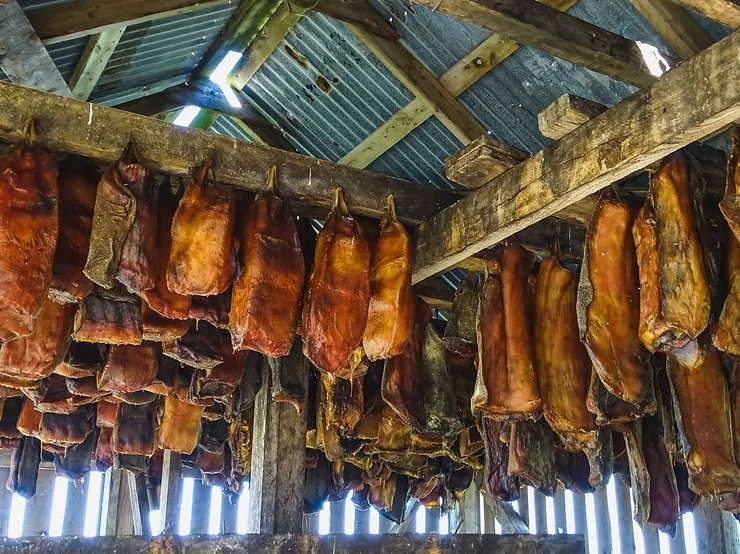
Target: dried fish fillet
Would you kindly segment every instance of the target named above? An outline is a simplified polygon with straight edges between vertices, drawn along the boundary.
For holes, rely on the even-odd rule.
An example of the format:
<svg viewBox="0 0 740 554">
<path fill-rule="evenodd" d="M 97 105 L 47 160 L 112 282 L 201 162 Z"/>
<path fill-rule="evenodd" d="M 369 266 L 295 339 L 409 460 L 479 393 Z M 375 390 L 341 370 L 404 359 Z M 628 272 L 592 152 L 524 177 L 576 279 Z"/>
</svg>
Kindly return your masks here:
<svg viewBox="0 0 740 554">
<path fill-rule="evenodd" d="M 544 420 L 534 421 L 516 421 L 511 424 L 511 434 L 508 446 L 509 450 L 508 473 L 523 482 L 528 484 L 547 496 L 553 496 L 556 490 L 555 471 L 555 457 L 553 437 L 552 432 Z"/>
<path fill-rule="evenodd" d="M 150 308 L 146 302 L 142 302 L 141 309 L 141 319 L 143 336 L 143 340 L 159 342 L 172 341 L 180 338 L 186 334 L 190 326 L 189 320 L 178 320 L 166 318 Z"/>
<path fill-rule="evenodd" d="M 97 375 L 97 381 L 98 389 L 103 391 L 128 393 L 141 390 L 153 384 L 157 374 L 158 356 L 158 349 L 155 343 L 144 343 L 137 346 L 113 346 L 102 372 Z"/>
<path fill-rule="evenodd" d="M 106 294 L 102 289 L 99 289 L 80 301 L 80 307 L 75 315 L 73 339 L 80 342 L 99 343 L 118 345 L 137 345 L 141 343 L 143 336 L 140 305 L 137 299 Z"/>
<path fill-rule="evenodd" d="M 111 439 L 111 447 L 115 453 L 122 454 L 152 456 L 155 449 L 156 410 L 154 404 L 132 405 L 122 403 L 118 405 L 116 420 Z"/>
<path fill-rule="evenodd" d="M 73 413 L 69 414 L 44 413 L 42 417 L 40 434 L 39 437 L 43 442 L 63 447 L 69 447 L 77 444 L 81 444 L 92 430 L 94 422 L 93 411 L 90 410 L 91 406 L 82 406 Z"/>
<path fill-rule="evenodd" d="M 501 441 L 501 437 L 504 424 L 491 418 L 481 418 L 481 433 L 485 446 L 485 460 L 486 470 L 485 485 L 488 493 L 503 501 L 511 501 L 519 498 L 519 479 L 509 473 L 509 447 L 507 443 Z"/>
<path fill-rule="evenodd" d="M 355 349 L 360 345 L 366 324 L 370 295 L 370 246 L 356 220 L 349 215 L 341 190 L 337 189 L 334 205 L 317 240 L 314 264 L 304 302 L 302 335 L 304 355 L 321 370 L 331 373 L 341 370 L 348 365 Z"/>
<path fill-rule="evenodd" d="M 476 322 L 478 313 L 479 293 L 474 274 L 470 272 L 455 293 L 450 319 L 445 330 L 443 339 L 446 347 L 451 351 L 465 357 L 474 357 L 477 352 Z"/>
<path fill-rule="evenodd" d="M 271 357 L 286 356 L 290 351 L 295 333 L 305 275 L 305 265 L 296 223 L 289 203 L 277 190 L 276 168 L 269 172 L 267 190 L 259 193 L 250 208 L 243 228 L 240 252 L 240 258 L 244 271 L 233 286 L 229 323 L 233 347 L 239 350 L 253 350 Z"/>
<path fill-rule="evenodd" d="M 13 493 L 18 494 L 26 499 L 32 498 L 36 493 L 38 473 L 41 460 L 41 442 L 37 439 L 33 437 L 23 437 L 15 448 L 11 460 L 10 472 L 6 486 L 7 489 Z"/>
<path fill-rule="evenodd" d="M 727 263 L 729 290 L 721 313 L 712 333 L 712 343 L 719 350 L 735 356 L 740 356 L 740 243 L 732 233 L 728 238 L 728 246 Z"/>
<path fill-rule="evenodd" d="M 730 130 L 731 150 L 728 166 L 725 194 L 719 206 L 736 239 L 740 241 L 740 197 L 740 168 L 737 163 L 740 158 L 740 128 L 735 126 Z"/>
<path fill-rule="evenodd" d="M 167 449 L 186 454 L 192 453 L 197 446 L 200 430 L 201 417 L 203 413 L 204 407 L 185 403 L 181 401 L 174 394 L 168 396 L 165 400 L 159 431 L 160 448 Z"/>
</svg>

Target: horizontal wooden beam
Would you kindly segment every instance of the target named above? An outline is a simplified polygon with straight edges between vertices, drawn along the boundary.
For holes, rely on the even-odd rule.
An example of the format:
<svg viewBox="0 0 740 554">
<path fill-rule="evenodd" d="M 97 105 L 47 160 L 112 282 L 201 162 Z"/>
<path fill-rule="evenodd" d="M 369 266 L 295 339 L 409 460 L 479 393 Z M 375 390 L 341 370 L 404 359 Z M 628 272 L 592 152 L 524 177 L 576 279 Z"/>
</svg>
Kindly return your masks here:
<svg viewBox="0 0 740 554">
<path fill-rule="evenodd" d="M 740 0 L 670 0 L 676 3 L 680 4 L 701 14 L 710 19 L 715 20 L 734 29 L 740 28 Z"/>
<path fill-rule="evenodd" d="M 435 274 L 580 200 L 606 186 L 639 171 L 667 155 L 728 125 L 740 117 L 740 56 L 740 32 L 736 32 L 664 75 L 655 83 L 579 127 L 554 144 L 520 164 L 422 224 L 418 229 L 414 276 L 415 283 Z"/>
<path fill-rule="evenodd" d="M 42 42 L 49 44 L 95 34 L 118 27 L 137 24 L 231 3 L 232 0 L 158 0 L 154 1 L 128 0 L 72 0 L 68 2 L 47 5 L 36 9 L 29 9 L 26 13 Z"/>
<path fill-rule="evenodd" d="M 214 552 L 258 552 L 264 554 L 292 553 L 297 554 L 354 554 L 361 552 L 368 554 L 395 553 L 413 554 L 465 552 L 471 554 L 519 554 L 524 553 L 551 554 L 585 554 L 585 544 L 582 536 L 572 535 L 527 535 L 461 534 L 439 535 L 412 534 L 356 535 L 333 534 L 329 535 L 231 535 L 168 536 L 155 538 L 128 536 L 106 537 L 26 537 L 18 539 L 0 538 L 0 550 L 20 554 L 77 554 L 84 551 L 115 552 L 122 554 L 139 554 L 143 552 L 176 552 L 180 554 L 210 554 Z"/>
<path fill-rule="evenodd" d="M 0 139 L 18 142 L 22 137 L 22 130 L 28 115 L 33 115 L 37 122 L 38 143 L 53 150 L 89 157 L 104 162 L 113 162 L 119 157 L 131 137 L 135 140 L 147 165 L 153 170 L 175 175 L 185 175 L 206 156 L 213 157 L 215 174 L 219 182 L 252 191 L 263 189 L 267 171 L 273 166 L 277 166 L 280 190 L 293 201 L 296 212 L 312 207 L 325 214 L 332 205 L 336 187 L 343 187 L 349 208 L 356 214 L 376 218 L 382 217 L 387 195 L 394 194 L 401 220 L 414 225 L 456 201 L 461 196 L 453 191 L 445 191 L 261 145 L 250 144 L 233 138 L 174 126 L 159 120 L 114 109 L 19 87 L 0 82 Z"/>
<path fill-rule="evenodd" d="M 361 27 L 368 32 L 392 40 L 398 40 L 399 36 L 393 26 L 365 0 L 289 0 L 294 6 L 305 9 L 311 9 L 338 20 Z"/>
<path fill-rule="evenodd" d="M 542 135 L 553 140 L 558 140 L 591 119 L 607 110 L 606 106 L 590 100 L 566 93 L 539 113 L 537 117 L 538 127 Z"/>
<path fill-rule="evenodd" d="M 636 43 L 534 0 L 416 0 L 416 2 L 471 23 L 487 28 L 517 43 L 534 47 L 561 58 L 586 67 L 592 70 L 639 87 L 647 86 L 656 79 L 648 70 Z"/>
</svg>

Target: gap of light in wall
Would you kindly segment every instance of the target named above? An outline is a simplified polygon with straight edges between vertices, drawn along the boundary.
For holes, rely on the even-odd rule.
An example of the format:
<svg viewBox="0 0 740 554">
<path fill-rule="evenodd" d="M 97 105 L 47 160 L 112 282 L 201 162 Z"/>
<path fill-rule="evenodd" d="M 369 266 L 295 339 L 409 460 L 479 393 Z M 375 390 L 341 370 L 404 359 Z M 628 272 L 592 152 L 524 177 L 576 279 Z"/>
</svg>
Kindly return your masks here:
<svg viewBox="0 0 740 554">
<path fill-rule="evenodd" d="M 657 49 L 657 48 L 649 44 L 636 41 L 636 43 L 649 70 L 652 75 L 659 77 L 671 69 L 669 64 Z"/>
<path fill-rule="evenodd" d="M 369 512 L 370 513 L 369 522 L 369 532 L 372 534 L 379 534 L 380 530 L 380 515 L 376 508 L 372 507 Z"/>
<path fill-rule="evenodd" d="M 450 518 L 449 520 L 450 512 L 444 515 L 440 515 L 439 524 L 439 534 L 444 535 L 449 534 L 449 526 Z"/>
<path fill-rule="evenodd" d="M 612 552 L 615 554 L 621 554 L 621 549 L 619 527 L 617 517 L 617 509 L 616 494 L 615 481 L 618 477 L 612 475 L 607 485 L 607 497 L 612 543 Z"/>
<path fill-rule="evenodd" d="M 220 488 L 215 487 L 211 487 L 209 518 L 209 534 L 219 534 L 221 531 L 221 521 L 222 499 L 223 495 Z"/>
<path fill-rule="evenodd" d="M 61 536 L 62 534 L 69 480 L 56 476 L 54 483 L 54 488 L 49 527 L 49 536 L 54 537 Z"/>
<path fill-rule="evenodd" d="M 330 531 L 330 503 L 326 500 L 319 514 L 319 534 L 322 535 L 328 534 Z"/>
<path fill-rule="evenodd" d="M 103 478 L 103 473 L 95 471 L 88 474 L 85 478 L 85 482 L 88 487 L 88 495 L 87 499 L 85 521 L 83 531 L 83 535 L 86 537 L 98 536 L 98 532 L 100 516 L 101 498 Z"/>
<path fill-rule="evenodd" d="M 635 554 L 651 554 L 649 553 L 645 553 L 644 541 L 644 537 L 642 530 L 640 526 L 635 519 L 635 510 L 634 512 L 635 501 L 634 490 L 630 487 L 630 503 L 631 509 L 633 533 L 635 545 Z"/>
<path fill-rule="evenodd" d="M 184 478 L 181 483 L 182 487 L 182 499 L 178 525 L 178 535 L 189 535 L 191 527 L 192 508 L 194 484 L 194 478 Z"/>
<path fill-rule="evenodd" d="M 195 118 L 200 112 L 200 108 L 196 106 L 189 105 L 182 109 L 178 115 L 173 122 L 174 125 L 185 127 L 189 127 Z"/>
<path fill-rule="evenodd" d="M 235 108 L 240 108 L 241 104 L 233 89 L 228 83 L 228 77 L 236 65 L 242 58 L 242 53 L 235 51 L 229 51 L 210 75 L 210 80 L 215 83 L 218 84 L 230 105 Z"/>
<path fill-rule="evenodd" d="M 537 528 L 537 513 L 536 515 L 537 507 L 535 501 L 534 489 L 531 487 L 526 487 L 526 492 L 528 500 L 529 512 L 529 528 L 531 534 L 540 533 L 545 533 L 547 530 Z"/>
<path fill-rule="evenodd" d="M 420 533 L 425 533 L 426 529 L 426 509 L 420 505 L 416 512 L 415 521 L 415 532 Z"/>
<path fill-rule="evenodd" d="M 686 550 L 686 554 L 697 554 L 697 544 L 695 531 L 694 518 L 693 514 L 690 512 L 682 515 L 682 521 Z"/>
<path fill-rule="evenodd" d="M 490 529 L 487 529 L 485 514 L 485 502 L 484 498 L 483 493 L 479 492 L 479 500 L 478 504 L 479 508 L 479 515 L 480 527 L 481 533 L 490 533 Z"/>
<path fill-rule="evenodd" d="M 246 535 L 248 527 L 249 507 L 249 489 L 247 484 L 245 484 L 240 496 L 238 504 L 237 525 L 237 533 Z"/>
<path fill-rule="evenodd" d="M 12 497 L 10 515 L 9 514 L 8 537 L 11 538 L 17 538 L 22 536 L 23 531 L 26 502 L 24 498 L 19 495 L 14 493 Z"/>
<path fill-rule="evenodd" d="M 598 554 L 598 547 L 599 549 L 596 527 L 595 502 L 594 493 L 589 493 L 585 495 L 586 505 L 587 528 L 589 537 L 589 548 L 590 554 Z"/>
<path fill-rule="evenodd" d="M 149 515 L 150 530 L 153 536 L 161 535 L 162 529 L 161 520 L 160 516 L 162 511 L 158 510 L 150 510 Z"/>
</svg>

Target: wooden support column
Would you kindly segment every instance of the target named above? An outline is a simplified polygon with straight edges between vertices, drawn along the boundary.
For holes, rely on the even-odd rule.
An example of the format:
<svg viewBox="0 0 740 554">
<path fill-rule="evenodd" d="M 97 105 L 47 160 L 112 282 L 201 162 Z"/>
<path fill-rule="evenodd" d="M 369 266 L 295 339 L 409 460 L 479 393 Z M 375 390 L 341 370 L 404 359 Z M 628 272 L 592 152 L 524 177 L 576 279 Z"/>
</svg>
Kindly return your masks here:
<svg viewBox="0 0 740 554">
<path fill-rule="evenodd" d="M 315 512 L 317 513 L 305 514 L 303 518 L 303 534 L 319 535 L 320 517 L 319 512 Z"/>
<path fill-rule="evenodd" d="M 537 534 L 548 533 L 546 505 L 546 497 L 537 490 L 533 491 L 534 500 L 533 504 L 534 508 L 534 520 L 536 532 Z M 532 520 L 530 517 L 530 523 Z"/>
<path fill-rule="evenodd" d="M 594 495 L 595 513 L 598 554 L 611 554 L 613 549 L 612 544 L 611 525 L 606 486 L 603 485 L 595 489 Z M 617 478 L 613 476 L 612 479 Z"/>
<path fill-rule="evenodd" d="M 567 533 L 566 505 L 565 498 L 565 491 L 561 489 L 556 492 L 556 493 L 553 499 L 554 512 L 555 534 Z M 626 554 L 626 552 L 621 553 Z"/>
<path fill-rule="evenodd" d="M 103 494 L 101 506 L 101 511 L 99 533 L 102 536 L 111 536 L 116 534 L 116 526 L 118 519 L 118 515 L 119 497 L 121 492 L 122 476 L 122 471 L 117 469 L 110 468 L 104 473 L 103 488 Z"/>
<path fill-rule="evenodd" d="M 65 96 L 72 96 L 69 88 L 27 17 L 16 0 L 10 0 L 1 6 L 2 28 L 0 35 L 0 66 L 13 83 Z"/>
<path fill-rule="evenodd" d="M 522 520 L 529 529 L 531 519 L 530 516 L 528 489 L 527 490 L 526 486 L 520 494 L 520 498 L 518 500 L 518 512 Z"/>
<path fill-rule="evenodd" d="M 345 509 L 346 501 L 344 500 L 330 503 L 329 514 L 329 534 L 341 534 L 345 533 Z"/>
<path fill-rule="evenodd" d="M 306 414 L 300 415 L 291 404 L 273 401 L 270 391 L 270 371 L 265 359 L 262 386 L 255 400 L 253 438 L 252 471 L 250 484 L 248 532 L 261 534 L 302 533 L 303 493 L 305 474 L 305 454 Z M 290 353 L 282 362 L 297 365 L 307 380 L 309 371 L 308 360 L 303 356 L 300 341 L 296 340 Z"/>
<path fill-rule="evenodd" d="M 436 508 L 424 509 L 425 517 L 425 533 L 439 533 L 440 527 L 440 520 L 441 516 L 439 507 L 434 507 Z"/>
<path fill-rule="evenodd" d="M 686 554 L 686 548 L 685 535 L 683 523 L 683 519 L 682 517 L 678 519 L 676 530 L 676 534 L 674 538 L 669 537 L 669 548 L 670 554 Z"/>
<path fill-rule="evenodd" d="M 221 527 L 220 532 L 223 534 L 232 534 L 237 532 L 238 518 L 238 511 L 239 507 L 238 503 L 232 505 L 231 503 L 226 495 L 222 495 L 221 506 Z"/>
<path fill-rule="evenodd" d="M 589 538 L 586 508 L 586 500 L 584 494 L 580 494 L 572 493 L 573 507 L 574 523 L 575 533 L 583 536 L 586 546 L 586 552 L 590 552 L 589 547 Z"/>
<path fill-rule="evenodd" d="M 360 534 L 365 534 L 370 533 L 370 516 L 371 512 L 370 509 L 365 510 L 361 510 L 355 509 L 355 525 L 354 532 Z"/>
<path fill-rule="evenodd" d="M 201 479 L 194 479 L 193 488 L 193 497 L 191 509 L 191 518 L 190 535 L 204 535 L 209 533 L 211 497 L 211 487 L 204 485 Z"/>
<path fill-rule="evenodd" d="M 88 99 L 95 87 L 126 29 L 125 25 L 121 27 L 105 31 L 91 37 L 81 57 L 69 82 L 69 87 L 74 97 L 84 100 Z"/>
<path fill-rule="evenodd" d="M 698 554 L 734 554 L 740 551 L 740 544 L 738 540 L 737 524 L 731 514 L 720 511 L 716 501 L 704 498 L 694 511 L 694 516 L 697 550 Z"/>
<path fill-rule="evenodd" d="M 529 531 L 519 514 L 515 510 L 510 502 L 503 502 L 484 492 L 483 497 L 484 506 L 485 530 L 486 533 L 493 533 L 495 528 L 494 519 L 500 524 L 502 534 L 529 533 Z M 491 516 L 489 520 L 488 513 Z M 541 532 L 538 528 L 538 533 Z"/>
<path fill-rule="evenodd" d="M 133 520 L 133 535 L 151 536 L 149 503 L 146 488 L 146 477 L 145 473 L 135 474 L 131 472 L 127 472 L 127 480 L 130 498 L 131 511 Z"/>
<path fill-rule="evenodd" d="M 481 533 L 480 508 L 480 493 L 477 485 L 474 481 L 465 492 L 462 500 L 457 509 L 457 525 L 450 528 L 450 533 Z"/>
<path fill-rule="evenodd" d="M 576 129 L 548 148 L 526 160 L 420 225 L 417 234 L 417 249 L 415 258 L 414 283 L 427 278 L 582 199 L 608 185 L 639 171 L 678 149 L 722 129 L 740 117 L 740 57 L 740 33 L 736 32 L 662 76 L 655 84 L 642 90 Z"/>
<path fill-rule="evenodd" d="M 393 522 L 379 514 L 379 534 L 386 534 L 390 533 L 393 527 Z"/>
<path fill-rule="evenodd" d="M 86 516 L 86 502 L 89 496 L 89 474 L 82 480 L 68 483 L 62 531 L 62 535 L 66 536 L 75 535 L 79 536 L 83 535 Z"/>
<path fill-rule="evenodd" d="M 175 534 L 179 518 L 182 499 L 182 482 L 181 475 L 182 471 L 181 458 L 180 454 L 169 450 L 165 450 L 163 458 L 162 477 L 159 502 L 160 514 L 160 520 L 162 528 L 162 534 L 167 535 Z"/>
<path fill-rule="evenodd" d="M 33 497 L 26 502 L 22 536 L 35 536 L 44 533 L 48 534 L 50 526 L 51 511 L 55 486 L 56 476 L 54 470 L 44 469 L 40 469 L 38 475 L 36 493 Z"/>
<path fill-rule="evenodd" d="M 642 529 L 643 539 L 643 551 L 647 553 L 650 552 L 660 552 L 659 532 L 654 526 L 647 525 Z"/>
<path fill-rule="evenodd" d="M 632 522 L 632 508 L 631 491 L 629 487 L 619 478 L 614 477 L 615 490 L 616 494 L 616 513 L 619 531 L 620 543 L 620 547 L 622 554 L 636 554 L 636 550 L 634 534 Z"/>
</svg>

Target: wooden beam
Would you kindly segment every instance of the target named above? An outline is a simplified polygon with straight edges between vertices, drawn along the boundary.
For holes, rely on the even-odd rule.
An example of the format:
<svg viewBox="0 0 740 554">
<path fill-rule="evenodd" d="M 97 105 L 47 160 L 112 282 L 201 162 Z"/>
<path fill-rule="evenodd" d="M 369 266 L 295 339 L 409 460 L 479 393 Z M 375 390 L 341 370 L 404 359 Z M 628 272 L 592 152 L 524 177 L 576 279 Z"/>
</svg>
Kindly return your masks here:
<svg viewBox="0 0 740 554">
<path fill-rule="evenodd" d="M 127 0 L 72 0 L 68 2 L 52 4 L 28 11 L 27 16 L 42 41 L 49 44 L 95 34 L 115 28 L 147 22 L 183 14 L 230 3 L 232 0 L 159 0 L 155 1 Z"/>
<path fill-rule="evenodd" d="M 538 127 L 542 135 L 553 140 L 558 140 L 582 125 L 608 109 L 605 105 L 567 93 L 565 93 L 537 115 Z"/>
<path fill-rule="evenodd" d="M 527 158 L 528 154 L 494 139 L 486 133 L 470 143 L 464 148 L 448 158 L 445 162 L 446 177 L 450 180 L 471 189 L 480 188 L 491 180 Z"/>
<path fill-rule="evenodd" d="M 242 90 L 302 17 L 302 13 L 291 7 L 287 2 L 283 2 L 249 45 L 244 53 L 243 60 L 230 76 L 229 83 L 238 90 Z"/>
<path fill-rule="evenodd" d="M 311 9 L 348 24 L 359 26 L 369 33 L 391 40 L 398 40 L 399 36 L 389 21 L 383 17 L 365 0 L 344 0 L 340 1 L 332 0 L 289 0 L 296 6 L 306 9 Z"/>
<path fill-rule="evenodd" d="M 245 142 L 211 133 L 177 127 L 155 119 L 7 84 L 0 82 L 0 139 L 16 142 L 22 139 L 22 130 L 28 116 L 32 113 L 37 121 L 37 143 L 50 149 L 88 157 L 107 163 L 117 160 L 130 138 L 135 139 L 148 166 L 153 170 L 176 175 L 188 175 L 191 168 L 207 155 L 213 157 L 216 176 L 220 182 L 247 190 L 261 190 L 268 170 L 275 165 L 278 169 L 279 186 L 283 194 L 292 200 L 297 213 L 309 211 L 326 213 L 333 203 L 336 187 L 343 187 L 348 205 L 353 213 L 378 219 L 382 217 L 387 195 L 393 193 L 402 221 L 413 225 L 455 202 L 461 196 L 457 192 L 436 189 L 294 153 Z"/>
<path fill-rule="evenodd" d="M 180 512 L 181 499 L 180 492 L 182 482 L 181 479 L 182 467 L 180 454 L 165 449 L 163 458 L 162 477 L 159 501 L 161 533 L 165 535 L 175 535 L 176 529 Z"/>
<path fill-rule="evenodd" d="M 676 150 L 725 127 L 740 117 L 740 57 L 740 33 L 736 32 L 663 76 L 655 83 L 581 126 L 552 145 L 423 223 L 418 229 L 414 281 L 420 281 L 568 206 L 610 184 L 637 172 Z"/>
<path fill-rule="evenodd" d="M 123 554 L 164 551 L 186 554 L 211 554 L 215 552 L 260 552 L 266 554 L 290 553 L 297 554 L 356 554 L 360 552 L 367 554 L 396 553 L 412 554 L 465 552 L 471 554 L 519 554 L 524 553 L 551 554 L 584 554 L 584 543 L 581 537 L 564 535 L 552 536 L 514 535 L 429 535 L 410 533 L 406 534 L 388 534 L 381 537 L 370 535 L 288 535 L 172 536 L 156 538 L 134 537 L 38 537 L 19 540 L 0 537 L 0 549 L 20 554 L 76 554 L 83 551 L 112 552 Z"/>
<path fill-rule="evenodd" d="M 10 0 L 5 6 L 0 6 L 2 17 L 2 32 L 0 32 L 0 67 L 10 79 L 14 83 L 27 87 L 54 93 L 65 96 L 72 96 L 69 88 L 48 52 L 40 40 L 31 24 L 16 0 Z"/>
<path fill-rule="evenodd" d="M 553 55 L 638 87 L 646 86 L 656 79 L 649 73 L 636 43 L 567 14 L 533 0 L 415 0 L 419 3 L 460 19 L 489 29 L 513 41 L 540 49 Z"/>
<path fill-rule="evenodd" d="M 126 29 L 125 25 L 115 29 L 104 31 L 91 37 L 69 82 L 69 87 L 76 98 L 87 100 L 95 87 Z"/>
<path fill-rule="evenodd" d="M 426 283 L 422 284 L 418 284 L 414 286 L 414 293 L 421 297 L 431 308 L 447 312 L 451 311 L 454 298 L 454 291 L 443 289 L 439 284 Z"/>
<path fill-rule="evenodd" d="M 357 37 L 389 70 L 412 94 L 423 102 L 442 123 L 461 143 L 466 144 L 487 131 L 444 87 L 399 41 L 390 40 L 370 34 L 362 28 L 352 25 L 348 26 Z"/>
<path fill-rule="evenodd" d="M 740 27 L 740 0 L 670 0 L 695 11 L 708 18 L 719 22 L 731 28 L 736 29 Z"/>
<path fill-rule="evenodd" d="M 416 98 L 399 111 L 342 158 L 340 162 L 354 167 L 365 168 L 432 116 L 433 112 L 430 106 Z M 494 34 L 485 40 L 444 74 L 439 81 L 452 96 L 457 97 L 518 49 L 518 44 Z M 576 4 L 578 0 L 544 0 L 546 4 L 556 9 L 564 11 Z"/>
<path fill-rule="evenodd" d="M 658 34 L 673 50 L 682 59 L 687 59 L 707 48 L 711 45 L 711 41 L 683 8 L 667 0 L 630 0 L 632 4 L 651 26 L 655 29 Z"/>
</svg>

